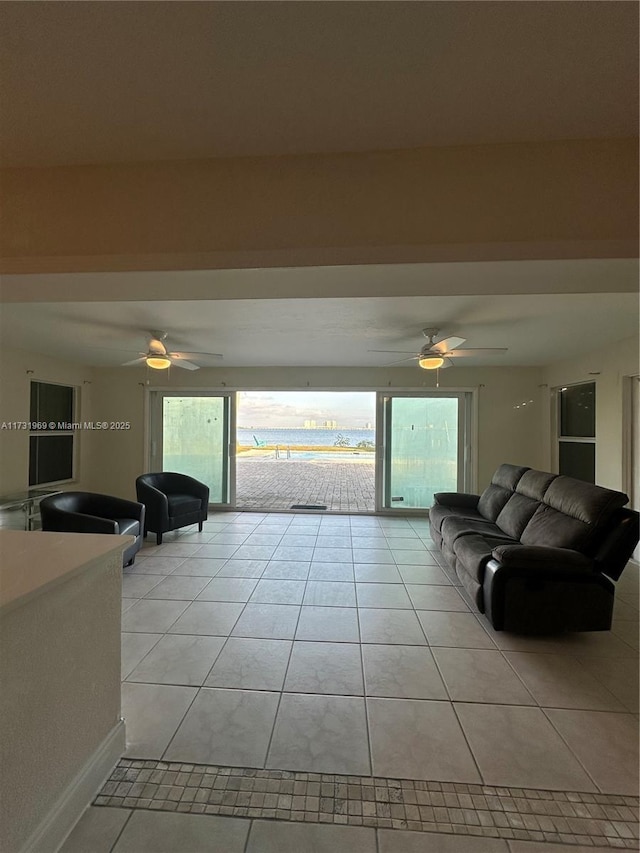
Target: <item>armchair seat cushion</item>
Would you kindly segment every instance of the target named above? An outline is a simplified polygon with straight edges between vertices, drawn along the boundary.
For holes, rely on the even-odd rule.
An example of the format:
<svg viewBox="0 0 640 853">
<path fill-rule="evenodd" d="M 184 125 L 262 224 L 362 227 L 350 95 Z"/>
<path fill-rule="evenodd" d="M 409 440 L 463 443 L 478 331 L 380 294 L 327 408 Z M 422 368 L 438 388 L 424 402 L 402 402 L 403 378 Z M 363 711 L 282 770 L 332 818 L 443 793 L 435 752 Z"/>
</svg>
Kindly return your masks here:
<svg viewBox="0 0 640 853">
<path fill-rule="evenodd" d="M 141 532 L 140 528 L 140 524 L 138 520 L 130 518 L 117 518 L 113 520 L 117 523 L 119 534 L 123 534 L 139 536 Z"/>
<path fill-rule="evenodd" d="M 200 512 L 202 501 L 193 495 L 183 494 L 168 494 L 167 499 L 169 511 L 169 516 L 173 517 Z"/>
</svg>

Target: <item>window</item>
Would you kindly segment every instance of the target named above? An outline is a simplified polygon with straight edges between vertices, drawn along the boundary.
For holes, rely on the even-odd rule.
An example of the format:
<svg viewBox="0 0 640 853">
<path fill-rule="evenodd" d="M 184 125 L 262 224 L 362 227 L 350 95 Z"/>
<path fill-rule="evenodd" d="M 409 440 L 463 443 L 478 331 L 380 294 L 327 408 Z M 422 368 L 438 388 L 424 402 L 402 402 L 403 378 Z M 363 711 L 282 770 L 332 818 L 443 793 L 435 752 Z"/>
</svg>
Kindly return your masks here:
<svg viewBox="0 0 640 853">
<path fill-rule="evenodd" d="M 30 392 L 30 424 L 31 428 L 29 444 L 29 486 L 36 486 L 72 480 L 74 472 L 75 444 L 74 416 L 76 407 L 76 389 L 71 386 L 32 381 Z"/>
<path fill-rule="evenodd" d="M 595 382 L 590 382 L 557 389 L 558 437 L 558 467 L 559 473 L 595 484 L 595 453 L 596 449 L 595 410 L 596 389 Z"/>
</svg>

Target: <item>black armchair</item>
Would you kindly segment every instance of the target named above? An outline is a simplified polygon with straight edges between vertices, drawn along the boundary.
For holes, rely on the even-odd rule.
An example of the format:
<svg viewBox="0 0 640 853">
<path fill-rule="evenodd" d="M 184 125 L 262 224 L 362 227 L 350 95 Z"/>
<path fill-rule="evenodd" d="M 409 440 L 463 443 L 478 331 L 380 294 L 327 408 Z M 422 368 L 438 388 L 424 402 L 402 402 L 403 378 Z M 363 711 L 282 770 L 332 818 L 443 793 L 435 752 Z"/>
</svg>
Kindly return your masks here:
<svg viewBox="0 0 640 853">
<path fill-rule="evenodd" d="M 162 533 L 197 523 L 201 532 L 208 513 L 209 487 L 193 478 L 183 474 L 171 472 L 143 474 L 136 479 L 137 499 L 146 506 L 146 518 L 144 536 L 149 531 L 156 533 L 156 541 L 158 545 L 162 543 Z"/>
<path fill-rule="evenodd" d="M 63 492 L 43 498 L 40 502 L 40 511 L 43 531 L 134 535 L 136 541 L 123 551 L 123 566 L 133 565 L 136 555 L 142 544 L 145 519 L 145 508 L 143 504 L 107 495 L 84 492 Z"/>
</svg>

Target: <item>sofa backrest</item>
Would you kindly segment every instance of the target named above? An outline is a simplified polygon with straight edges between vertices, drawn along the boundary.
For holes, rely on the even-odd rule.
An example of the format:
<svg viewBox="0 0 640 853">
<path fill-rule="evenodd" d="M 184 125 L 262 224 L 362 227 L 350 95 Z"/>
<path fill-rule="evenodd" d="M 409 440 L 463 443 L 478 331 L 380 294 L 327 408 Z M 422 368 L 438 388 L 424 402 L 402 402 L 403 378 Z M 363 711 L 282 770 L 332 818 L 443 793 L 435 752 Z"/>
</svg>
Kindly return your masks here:
<svg viewBox="0 0 640 853">
<path fill-rule="evenodd" d="M 550 484 L 559 475 L 528 469 L 521 477 L 516 485 L 515 489 L 498 515 L 495 523 L 508 535 L 519 540 L 528 524 L 543 500 L 545 494 Z"/>
<path fill-rule="evenodd" d="M 545 491 L 542 499 L 519 538 L 522 544 L 570 548 L 590 556 L 596 552 L 609 520 L 615 511 L 623 507 L 628 501 L 628 497 L 623 493 L 607 489 L 565 476 L 546 475 L 553 477 Z"/>
<path fill-rule="evenodd" d="M 492 522 L 496 522 L 498 516 L 512 495 L 524 473 L 530 470 L 528 467 L 516 466 L 506 463 L 499 466 L 492 478 L 491 484 L 486 488 L 480 497 L 477 508 L 481 515 Z"/>
</svg>

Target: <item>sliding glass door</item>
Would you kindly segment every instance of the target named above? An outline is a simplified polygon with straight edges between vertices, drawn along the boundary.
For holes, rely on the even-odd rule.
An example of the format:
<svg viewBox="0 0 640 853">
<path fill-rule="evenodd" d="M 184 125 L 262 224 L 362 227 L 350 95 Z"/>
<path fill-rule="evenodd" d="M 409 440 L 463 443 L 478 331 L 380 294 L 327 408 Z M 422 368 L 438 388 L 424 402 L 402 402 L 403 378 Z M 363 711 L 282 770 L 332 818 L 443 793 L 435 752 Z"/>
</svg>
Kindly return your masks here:
<svg viewBox="0 0 640 853">
<path fill-rule="evenodd" d="M 379 498 L 381 510 L 424 510 L 432 505 L 434 492 L 463 490 L 469 482 L 470 472 L 470 392 L 447 393 L 431 393 L 419 396 L 414 394 L 380 395 L 379 413 L 382 423 L 382 445 L 380 449 Z"/>
<path fill-rule="evenodd" d="M 189 475 L 209 486 L 211 504 L 225 505 L 231 503 L 230 450 L 230 435 L 232 407 L 231 395 L 217 395 L 193 392 L 181 393 L 158 391 L 152 391 L 150 397 L 151 419 L 151 442 L 150 465 L 152 471 L 173 471 Z"/>
</svg>

